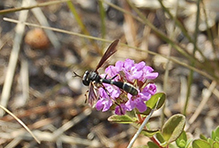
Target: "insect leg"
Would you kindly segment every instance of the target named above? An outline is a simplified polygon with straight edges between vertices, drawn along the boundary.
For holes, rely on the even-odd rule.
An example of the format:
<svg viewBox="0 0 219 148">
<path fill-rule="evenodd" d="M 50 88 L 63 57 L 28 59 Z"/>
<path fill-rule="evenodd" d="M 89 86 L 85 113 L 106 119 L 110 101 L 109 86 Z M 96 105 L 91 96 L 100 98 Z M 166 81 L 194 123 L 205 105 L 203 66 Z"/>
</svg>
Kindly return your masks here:
<svg viewBox="0 0 219 148">
<path fill-rule="evenodd" d="M 114 75 L 116 76 L 113 76 L 110 80 L 116 79 L 115 78 L 119 75 Z"/>
<path fill-rule="evenodd" d="M 117 105 L 118 105 L 121 111 L 121 115 L 124 115 L 121 105 L 116 102 L 114 103 Z"/>
<path fill-rule="evenodd" d="M 89 91 L 88 89 L 84 95 L 85 95 L 85 103 L 87 103 L 88 99 L 88 95 Z"/>
</svg>

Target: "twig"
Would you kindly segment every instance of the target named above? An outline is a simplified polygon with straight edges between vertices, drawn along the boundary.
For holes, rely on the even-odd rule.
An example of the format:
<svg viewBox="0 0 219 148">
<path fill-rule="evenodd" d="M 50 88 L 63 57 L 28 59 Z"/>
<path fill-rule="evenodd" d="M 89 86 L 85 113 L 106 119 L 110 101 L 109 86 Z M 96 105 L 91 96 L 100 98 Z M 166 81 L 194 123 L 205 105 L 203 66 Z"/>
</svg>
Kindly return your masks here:
<svg viewBox="0 0 219 148">
<path fill-rule="evenodd" d="M 25 104 L 29 98 L 29 83 L 28 68 L 28 61 L 26 59 L 22 59 L 21 62 L 21 80 L 22 84 L 21 82 L 22 87 L 23 99 L 23 104 Z"/>
<path fill-rule="evenodd" d="M 190 65 L 185 63 L 180 60 L 176 60 L 178 59 L 173 57 L 168 58 L 167 56 L 158 54 L 152 51 L 147 50 L 143 50 L 137 47 L 132 46 L 121 43 L 119 43 L 119 45 L 124 46 L 131 48 L 136 49 L 136 51 L 142 51 L 147 52 L 152 55 L 157 55 L 170 60 L 178 64 L 179 65 L 183 66 L 189 69 L 191 69 L 200 74 L 212 80 L 216 79 L 213 76 L 206 72 L 195 67 L 190 66 Z M 24 23 L 25 25 L 37 27 L 45 29 L 49 29 L 54 31 L 68 34 L 89 39 L 92 39 L 109 43 L 113 42 L 110 40 L 108 40 L 96 37 L 86 35 L 78 33 L 68 31 L 61 29 L 54 28 L 50 27 L 42 26 L 39 25 L 26 22 L 20 22 L 20 21 L 8 18 L 4 18 L 2 19 L 9 22 L 18 23 Z M 197 62 L 196 64 L 198 64 Z"/>
<path fill-rule="evenodd" d="M 91 114 L 91 110 L 92 109 L 88 108 L 87 109 L 83 111 L 84 112 L 79 115 L 75 117 L 71 120 L 66 123 L 61 127 L 55 131 L 53 136 L 55 139 L 61 135 L 67 130 L 73 126 L 78 123 L 82 120 L 84 119 Z"/>
<path fill-rule="evenodd" d="M 148 122 L 154 111 L 153 109 L 148 116 L 147 116 L 142 124 L 139 128 L 135 135 L 134 136 L 131 140 L 128 146 L 127 147 L 127 148 L 131 148 L 137 138 L 140 134 L 141 132 L 144 128 L 147 122 Z"/>
<path fill-rule="evenodd" d="M 40 142 L 30 130 L 24 123 L 11 112 L 7 109 L 1 105 L 0 104 L 0 108 L 1 108 L 6 112 L 9 114 L 19 122 L 31 135 L 40 145 Z"/>
<path fill-rule="evenodd" d="M 21 140 L 18 136 L 18 138 L 13 139 L 9 144 L 4 147 L 6 148 L 13 148 L 14 147 L 21 142 L 22 138 Z"/>
<path fill-rule="evenodd" d="M 16 27 L 16 34 L 14 40 L 13 48 L 12 49 L 8 66 L 8 69 L 4 84 L 1 97 L 1 101 L 0 104 L 5 107 L 6 107 L 9 99 L 10 95 L 11 88 L 14 75 L 17 62 L 20 49 L 20 46 L 22 42 L 25 26 L 26 25 L 22 23 L 18 23 Z M 28 11 L 24 10 L 26 11 L 21 11 L 19 17 L 19 22 L 21 22 L 25 21 L 27 17 Z M 23 0 L 22 6 L 29 6 L 29 1 L 27 0 Z M 3 110 L 0 111 L 0 115 L 1 117 L 4 113 Z"/>
<path fill-rule="evenodd" d="M 38 7 L 43 7 L 52 5 L 61 3 L 66 2 L 71 0 L 53 0 L 55 1 L 51 1 L 40 3 L 32 6 L 28 5 L 30 6 L 24 6 L 17 8 L 5 9 L 0 11 L 1 16 L 3 14 L 5 14 L 12 13 L 18 11 L 27 10 L 32 9 Z"/>
<path fill-rule="evenodd" d="M 212 93 L 212 92 L 215 88 L 217 84 L 214 80 L 209 87 L 208 89 L 203 90 L 203 98 L 200 104 L 193 115 L 189 120 L 189 124 L 192 124 L 196 119 L 203 109 Z"/>
</svg>

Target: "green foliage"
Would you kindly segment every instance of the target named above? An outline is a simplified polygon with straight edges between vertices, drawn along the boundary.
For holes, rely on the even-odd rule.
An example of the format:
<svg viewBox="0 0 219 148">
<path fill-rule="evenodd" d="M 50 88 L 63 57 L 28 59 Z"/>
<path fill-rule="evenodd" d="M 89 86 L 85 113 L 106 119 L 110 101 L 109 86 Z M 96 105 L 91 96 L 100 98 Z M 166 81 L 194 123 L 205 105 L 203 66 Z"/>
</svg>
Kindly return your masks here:
<svg viewBox="0 0 219 148">
<path fill-rule="evenodd" d="M 163 147 L 174 148 L 219 148 L 219 126 L 213 131 L 212 132 L 211 138 L 208 138 L 203 135 L 200 135 L 200 139 L 197 139 L 193 141 L 193 139 L 188 139 L 186 132 L 184 130 L 186 119 L 184 115 L 180 114 L 176 114 L 171 117 L 166 121 L 161 129 L 162 130 L 155 129 L 157 130 L 148 129 L 144 128 L 140 133 L 152 139 L 152 141 L 148 142 L 147 145 L 142 146 L 142 147 L 149 148 L 159 148 Z M 146 103 L 148 108 L 146 112 L 142 113 L 136 112 L 135 111 L 129 112 L 128 111 L 126 115 L 114 115 L 108 118 L 109 121 L 114 122 L 126 124 L 130 124 L 135 125 L 135 127 L 139 128 L 139 120 L 137 117 L 138 115 L 142 117 L 139 118 L 145 119 L 153 110 L 157 110 L 158 109 L 164 104 L 166 97 L 165 93 L 157 93 Z"/>
<path fill-rule="evenodd" d="M 178 137 L 176 141 L 175 141 L 177 146 L 180 148 L 189 148 L 190 145 L 192 141 L 192 139 L 188 139 L 187 136 L 186 132 L 184 130 L 179 137 Z"/>
<path fill-rule="evenodd" d="M 179 137 L 178 139 L 177 137 L 176 143 L 178 147 L 183 148 L 186 146 L 187 140 L 186 132 L 184 130 Z"/>
<path fill-rule="evenodd" d="M 194 140 L 192 144 L 192 147 L 195 148 L 211 148 L 210 144 L 206 141 L 202 139 L 196 139 L 198 140 Z"/>
<path fill-rule="evenodd" d="M 173 116 L 164 124 L 162 131 L 162 132 L 164 139 L 168 142 L 166 143 L 170 143 L 176 140 L 180 135 L 183 131 L 185 124 L 186 120 L 185 122 L 185 116 L 181 115 L 182 114 L 178 114 Z"/>
<path fill-rule="evenodd" d="M 156 110 L 163 106 L 164 103 L 166 99 L 166 94 L 162 92 L 160 92 L 155 94 L 146 102 L 147 108 L 148 109 L 144 112 L 140 114 L 149 115 L 149 114 L 153 109 L 157 109 Z"/>
<path fill-rule="evenodd" d="M 159 148 L 159 146 L 152 142 L 148 142 L 147 144 L 149 148 Z"/>
<path fill-rule="evenodd" d="M 211 136 L 213 140 L 219 142 L 219 126 L 218 126 L 215 131 L 212 131 L 212 135 Z"/>
<path fill-rule="evenodd" d="M 127 115 L 113 115 L 109 117 L 108 120 L 108 121 L 120 123 L 127 124 L 128 123 L 132 123 L 136 121 L 136 119 L 134 119 Z"/>
<path fill-rule="evenodd" d="M 167 145 L 167 143 L 164 138 L 162 134 L 161 136 L 161 133 L 157 133 L 155 136 L 157 140 L 158 143 L 159 141 L 160 146 L 166 147 Z"/>
<path fill-rule="evenodd" d="M 207 140 L 207 136 L 206 138 L 202 133 L 200 136 L 200 139 Z"/>
<path fill-rule="evenodd" d="M 219 143 L 218 142 L 214 142 L 216 143 L 213 143 L 212 147 L 215 148 L 219 148 Z"/>
<path fill-rule="evenodd" d="M 140 113 L 136 111 L 137 113 L 138 114 L 142 114 L 147 115 L 153 110 L 151 109 L 155 109 L 155 110 L 160 108 L 164 103 L 166 98 L 166 94 L 161 92 L 159 93 L 157 93 L 152 96 L 149 101 L 146 102 L 147 107 L 147 111 L 143 113 Z M 108 118 L 108 121 L 122 123 L 133 123 L 137 121 L 136 116 L 135 118 L 135 113 L 131 111 L 132 112 L 127 112 L 126 115 L 113 115 Z"/>
<path fill-rule="evenodd" d="M 153 135 L 154 139 L 156 139 L 156 143 L 150 142 L 148 142 L 148 146 L 152 148 L 153 147 L 157 147 L 157 143 L 159 146 L 160 147 L 179 148 L 219 148 L 219 144 L 218 140 L 219 134 L 219 127 L 218 127 L 213 131 L 212 132 L 211 138 L 207 138 L 203 135 L 200 135 L 200 139 L 195 139 L 197 140 L 192 141 L 192 139 L 188 139 L 187 135 L 185 131 L 183 131 L 185 124 L 185 118 L 183 115 L 179 114 L 172 116 L 164 125 L 161 132 L 157 130 L 156 133 L 154 130 L 155 135 Z M 144 130 L 144 135 L 146 135 Z M 152 135 L 148 136 L 151 137 L 151 136 Z M 172 143 L 175 142 L 175 144 Z"/>
<path fill-rule="evenodd" d="M 151 99 L 146 102 L 147 107 L 149 107 L 151 109 L 159 109 L 164 103 L 166 99 L 166 94 L 162 92 L 160 92 L 155 94 L 150 98 Z"/>
<path fill-rule="evenodd" d="M 186 134 L 183 130 L 185 125 L 185 118 L 184 116 L 180 114 L 177 114 L 173 116 L 168 120 L 167 120 L 163 127 L 161 131 L 155 130 L 157 131 L 145 131 L 147 130 L 142 131 L 143 134 L 149 137 L 153 137 L 159 145 L 161 147 L 169 147 L 172 142 L 175 141 L 176 141 L 177 146 L 171 145 L 171 147 L 175 147 L 184 148 L 188 147 L 190 141 L 187 140 L 187 138 Z M 155 147 L 154 145 L 158 145 L 157 144 L 150 142 L 148 144 L 149 147 Z M 150 143 L 150 146 L 149 145 Z"/>
<path fill-rule="evenodd" d="M 219 148 L 219 140 L 218 142 L 219 138 L 219 126 L 213 131 L 212 132 L 211 138 L 207 138 L 203 135 L 200 135 L 200 139 L 194 140 L 192 144 L 192 147 L 195 148 Z"/>
<path fill-rule="evenodd" d="M 146 130 L 144 129 L 141 133 L 148 137 L 152 137 L 154 135 L 160 132 L 159 130 Z"/>
</svg>

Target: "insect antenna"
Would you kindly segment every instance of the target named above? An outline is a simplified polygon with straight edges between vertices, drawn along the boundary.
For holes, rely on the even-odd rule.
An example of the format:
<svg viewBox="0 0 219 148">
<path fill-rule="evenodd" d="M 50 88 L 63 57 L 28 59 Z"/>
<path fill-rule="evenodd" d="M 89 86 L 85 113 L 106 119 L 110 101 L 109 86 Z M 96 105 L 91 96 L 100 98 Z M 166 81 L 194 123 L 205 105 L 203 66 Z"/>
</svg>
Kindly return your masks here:
<svg viewBox="0 0 219 148">
<path fill-rule="evenodd" d="M 74 73 L 73 77 L 78 77 L 82 78 L 83 77 L 77 74 L 77 73 L 73 71 L 73 75 Z"/>
</svg>

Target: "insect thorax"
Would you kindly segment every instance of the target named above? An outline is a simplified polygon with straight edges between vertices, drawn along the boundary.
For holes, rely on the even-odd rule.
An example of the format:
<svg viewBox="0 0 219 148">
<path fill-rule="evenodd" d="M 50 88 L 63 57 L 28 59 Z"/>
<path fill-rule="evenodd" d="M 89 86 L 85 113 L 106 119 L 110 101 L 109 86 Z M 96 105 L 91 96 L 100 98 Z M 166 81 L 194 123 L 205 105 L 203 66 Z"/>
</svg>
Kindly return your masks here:
<svg viewBox="0 0 219 148">
<path fill-rule="evenodd" d="M 96 72 L 92 71 L 85 71 L 85 72 L 82 79 L 83 84 L 87 86 L 91 83 L 90 82 L 94 81 L 98 83 L 99 83 L 101 78 L 100 77 Z"/>
</svg>

